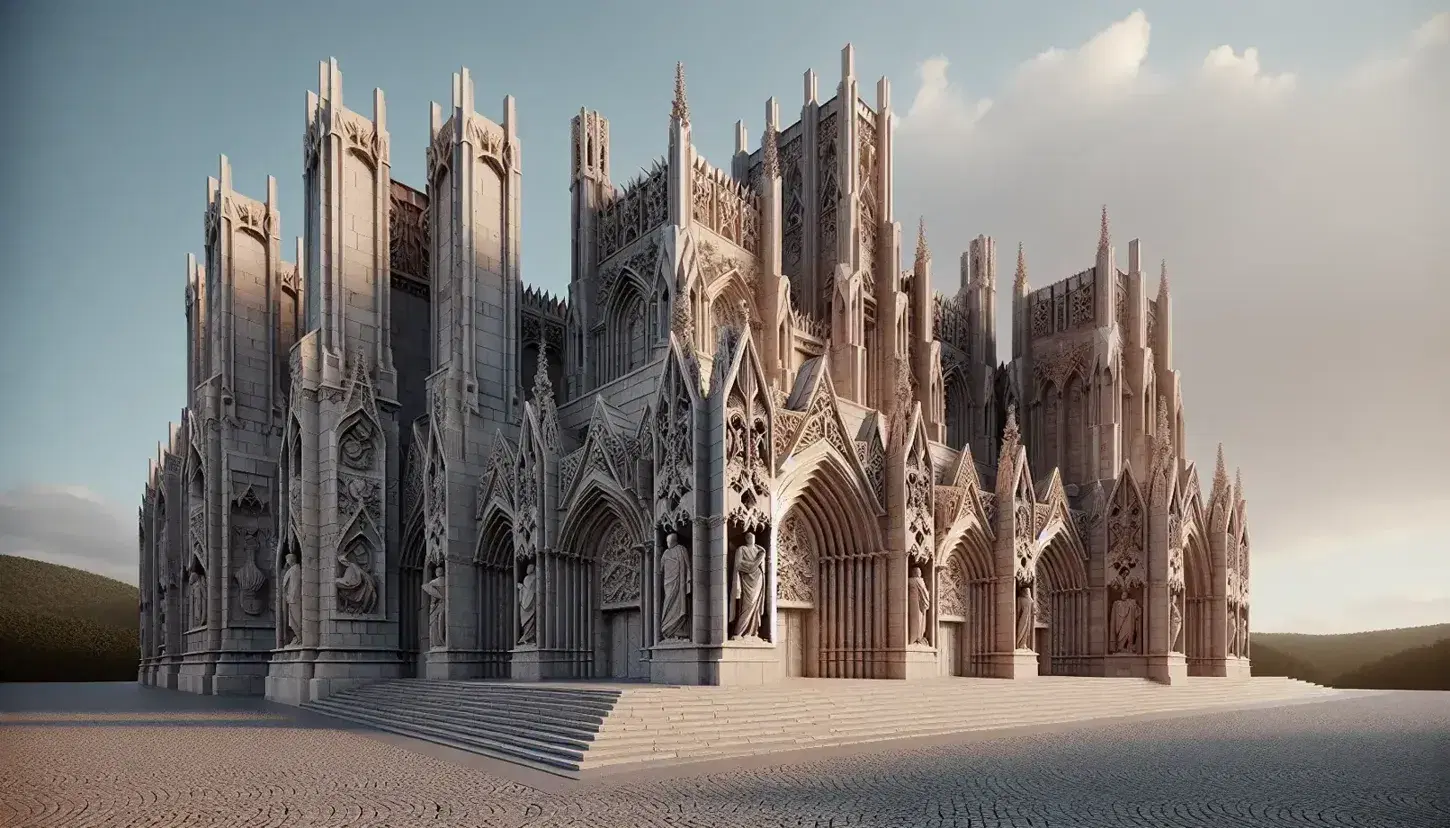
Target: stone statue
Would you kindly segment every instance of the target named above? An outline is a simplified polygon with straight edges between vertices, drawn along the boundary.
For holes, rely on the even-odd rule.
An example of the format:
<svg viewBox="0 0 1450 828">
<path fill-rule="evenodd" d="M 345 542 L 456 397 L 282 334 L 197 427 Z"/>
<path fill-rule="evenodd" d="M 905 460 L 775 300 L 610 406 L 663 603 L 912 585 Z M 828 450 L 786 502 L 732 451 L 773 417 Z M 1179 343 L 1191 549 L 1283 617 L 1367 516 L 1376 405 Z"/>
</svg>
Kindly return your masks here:
<svg viewBox="0 0 1450 828">
<path fill-rule="evenodd" d="M 524 575 L 517 588 L 521 632 L 518 640 L 519 644 L 531 644 L 536 642 L 536 611 L 535 568 L 533 564 L 529 562 Z"/>
<path fill-rule="evenodd" d="M 285 555 L 284 569 L 281 580 L 284 615 L 282 629 L 286 638 L 286 647 L 301 644 L 301 600 L 302 574 L 297 555 L 290 552 Z"/>
<path fill-rule="evenodd" d="M 1138 648 L 1138 638 L 1141 615 L 1141 609 L 1135 598 L 1125 595 L 1115 600 L 1112 606 L 1112 630 L 1114 646 L 1113 653 L 1136 653 Z"/>
<path fill-rule="evenodd" d="M 240 529 L 240 538 L 241 542 L 239 552 L 244 560 L 236 575 L 236 580 L 240 589 L 239 604 L 244 613 L 251 616 L 261 615 L 264 609 L 263 591 L 266 584 L 266 574 L 256 565 L 256 557 L 263 543 L 262 530 L 252 527 L 248 527 Z"/>
<path fill-rule="evenodd" d="M 931 599 L 929 590 L 919 567 L 912 567 L 908 585 L 909 594 L 908 641 L 913 644 L 928 644 L 926 629 Z"/>
<path fill-rule="evenodd" d="M 1017 597 L 1017 621 L 1016 650 L 1033 650 L 1033 636 L 1036 618 L 1034 589 L 1031 584 L 1020 586 Z"/>
<path fill-rule="evenodd" d="M 1237 656 L 1238 650 L 1238 639 L 1239 629 L 1237 611 L 1231 609 L 1232 614 L 1229 619 L 1228 628 L 1228 638 L 1227 655 L 1231 656 Z"/>
<path fill-rule="evenodd" d="M 1183 652 L 1180 640 L 1183 626 L 1183 619 L 1177 595 L 1170 595 L 1169 642 L 1169 651 L 1174 652 Z"/>
<path fill-rule="evenodd" d="M 446 645 L 446 624 L 445 579 L 442 565 L 433 567 L 433 578 L 422 585 L 423 590 L 430 597 L 429 616 L 430 626 L 429 630 L 430 640 L 430 648 L 438 648 Z"/>
<path fill-rule="evenodd" d="M 735 561 L 730 574 L 731 599 L 734 603 L 733 638 L 758 638 L 764 607 L 764 586 L 766 562 L 766 550 L 755 543 L 754 533 L 746 533 L 743 544 L 736 549 Z"/>
<path fill-rule="evenodd" d="M 373 611 L 377 602 L 377 585 L 375 577 L 366 567 L 366 561 L 358 558 L 368 555 L 366 548 L 360 540 L 349 547 L 337 558 L 344 571 L 335 580 L 340 609 L 357 614 L 367 614 Z"/>
<path fill-rule="evenodd" d="M 692 592 L 691 563 L 689 550 L 679 542 L 677 533 L 670 532 L 666 539 L 666 549 L 661 558 L 661 565 L 663 585 L 663 598 L 660 620 L 660 633 L 663 639 L 689 639 L 691 632 L 686 598 Z"/>
<path fill-rule="evenodd" d="M 205 584 L 199 571 L 193 568 L 188 577 L 187 594 L 189 602 L 190 624 L 193 628 L 202 626 L 207 623 L 206 614 L 206 601 Z"/>
</svg>

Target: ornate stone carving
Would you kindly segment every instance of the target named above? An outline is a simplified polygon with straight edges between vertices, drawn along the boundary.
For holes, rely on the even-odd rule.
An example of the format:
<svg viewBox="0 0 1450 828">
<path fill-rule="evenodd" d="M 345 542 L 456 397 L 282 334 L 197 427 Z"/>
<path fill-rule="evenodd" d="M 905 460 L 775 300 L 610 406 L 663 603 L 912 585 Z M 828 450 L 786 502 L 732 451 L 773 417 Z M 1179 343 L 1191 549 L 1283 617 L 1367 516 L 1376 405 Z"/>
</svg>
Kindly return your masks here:
<svg viewBox="0 0 1450 828">
<path fill-rule="evenodd" d="M 606 605 L 638 602 L 640 598 L 641 553 L 639 547 L 623 525 L 616 523 L 600 544 L 599 553 L 603 599 Z"/>
<path fill-rule="evenodd" d="M 188 600 L 188 625 L 193 628 L 205 626 L 207 622 L 207 597 L 205 577 L 204 573 L 199 567 L 193 566 L 188 575 L 186 592 Z"/>
<path fill-rule="evenodd" d="M 1037 560 L 1036 525 L 1034 505 L 1018 500 L 1014 507 L 1014 551 L 1016 579 L 1020 583 L 1029 583 L 1034 580 Z"/>
<path fill-rule="evenodd" d="M 1176 593 L 1170 593 L 1170 607 L 1169 630 L 1170 652 L 1182 652 L 1182 643 L 1181 636 L 1183 625 L 1183 617 L 1180 607 L 1180 596 Z"/>
<path fill-rule="evenodd" d="M 1034 585 L 1029 583 L 1021 583 L 1017 592 L 1017 609 L 1015 647 L 1019 650 L 1034 650 L 1033 641 L 1036 619 L 1036 599 Z"/>
<path fill-rule="evenodd" d="M 339 612 L 364 616 L 374 611 L 378 600 L 377 579 L 372 570 L 374 553 L 371 542 L 364 535 L 357 535 L 343 547 L 337 557 L 337 574 L 334 579 Z"/>
<path fill-rule="evenodd" d="M 373 478 L 355 475 L 339 474 L 337 496 L 339 517 L 348 520 L 364 510 L 376 523 L 382 520 L 382 494 L 379 482 Z"/>
<path fill-rule="evenodd" d="M 344 432 L 339 441 L 338 456 L 341 463 L 348 468 L 363 471 L 373 471 L 375 462 L 377 430 L 373 423 L 366 417 L 359 417 Z"/>
<path fill-rule="evenodd" d="M 938 583 L 938 605 L 941 615 L 963 617 L 967 616 L 967 599 L 969 588 L 964 568 L 955 560 L 949 560 L 945 566 L 937 569 Z"/>
<path fill-rule="evenodd" d="M 1130 594 L 1124 594 L 1112 603 L 1111 615 L 1112 654 L 1136 654 L 1140 652 L 1139 640 L 1142 612 L 1137 600 Z"/>
<path fill-rule="evenodd" d="M 782 173 L 782 199 L 784 207 L 782 213 L 783 233 L 782 262 L 784 270 L 792 276 L 792 293 L 795 298 L 802 289 L 799 280 L 803 254 L 806 197 L 804 193 L 804 179 L 802 165 L 803 142 L 798 136 L 783 145 L 780 150 Z"/>
<path fill-rule="evenodd" d="M 1055 387 L 1059 393 L 1065 393 L 1070 379 L 1075 372 L 1085 376 L 1091 362 L 1093 347 L 1091 343 L 1079 343 L 1075 344 L 1059 343 L 1055 350 L 1045 350 L 1039 354 L 1034 355 L 1034 372 L 1044 387 Z"/>
<path fill-rule="evenodd" d="M 778 592 L 780 600 L 809 603 L 814 601 L 815 555 L 807 528 L 797 515 L 791 513 L 777 530 L 777 576 Z"/>
<path fill-rule="evenodd" d="M 694 515 L 695 451 L 694 405 L 688 379 L 680 372 L 675 358 L 668 358 L 656 409 L 653 413 L 654 487 L 655 502 L 654 517 L 655 525 L 664 530 L 687 534 L 692 524 Z"/>
<path fill-rule="evenodd" d="M 744 536 L 744 542 L 735 549 L 730 572 L 730 594 L 732 610 L 732 639 L 758 638 L 765 608 L 765 597 L 764 592 L 767 549 L 756 544 L 754 533 L 747 532 Z"/>
<path fill-rule="evenodd" d="M 1068 293 L 1068 326 L 1072 328 L 1089 327 L 1095 325 L 1095 292 L 1096 280 L 1088 279 Z"/>
<path fill-rule="evenodd" d="M 917 440 L 908 456 L 905 470 L 907 550 L 909 560 L 916 564 L 925 565 L 934 558 L 934 528 L 935 519 L 932 501 L 934 477 L 924 441 Z"/>
<path fill-rule="evenodd" d="M 598 285 L 596 289 L 596 308 L 608 308 L 614 289 L 624 270 L 632 271 L 647 285 L 652 284 L 657 270 L 661 249 L 657 239 L 651 237 L 641 248 L 622 261 L 608 265 L 600 271 Z"/>
<path fill-rule="evenodd" d="M 763 530 L 769 525 L 772 470 L 771 422 L 768 397 L 749 361 L 740 366 L 736 381 L 727 398 L 725 421 L 725 452 L 728 520 L 731 526 L 739 530 L 752 532 Z"/>
<path fill-rule="evenodd" d="M 819 295 L 828 296 L 834 283 L 834 269 L 839 257 L 836 247 L 837 227 L 837 210 L 840 194 L 837 146 L 838 134 L 838 119 L 836 113 L 832 112 L 819 120 L 817 131 L 817 179 L 819 186 L 816 196 L 818 207 L 818 254 L 817 258 Z"/>
<path fill-rule="evenodd" d="M 733 179 L 723 171 L 711 166 L 701 158 L 696 158 L 691 175 L 692 216 L 695 221 L 752 254 L 759 255 L 759 209 L 758 198 L 752 190 Z"/>
<path fill-rule="evenodd" d="M 1146 581 L 1143 558 L 1143 525 L 1144 517 L 1142 508 L 1133 498 L 1125 502 L 1114 503 L 1109 514 L 1108 537 L 1108 584 L 1122 590 L 1131 590 L 1141 587 Z"/>
</svg>

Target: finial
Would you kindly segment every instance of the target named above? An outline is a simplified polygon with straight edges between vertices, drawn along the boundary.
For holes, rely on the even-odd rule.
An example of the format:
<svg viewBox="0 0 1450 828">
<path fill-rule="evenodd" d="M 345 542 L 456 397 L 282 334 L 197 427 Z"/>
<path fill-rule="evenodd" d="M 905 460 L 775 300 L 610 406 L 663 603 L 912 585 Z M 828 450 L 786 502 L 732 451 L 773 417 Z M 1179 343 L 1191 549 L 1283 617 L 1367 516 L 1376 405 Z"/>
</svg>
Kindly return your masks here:
<svg viewBox="0 0 1450 828">
<path fill-rule="evenodd" d="M 1217 457 L 1213 488 L 1217 491 L 1223 491 L 1228 484 L 1228 480 L 1224 455 L 1223 444 L 1219 442 L 1217 452 Z"/>
<path fill-rule="evenodd" d="M 772 124 L 767 127 L 764 137 L 763 158 L 763 172 L 767 179 L 780 177 L 780 169 L 778 149 L 778 133 L 775 126 Z"/>
<path fill-rule="evenodd" d="M 1103 255 L 1108 252 L 1110 245 L 1110 236 L 1108 215 L 1106 204 L 1102 204 L 1101 217 L 1100 236 L 1098 246 L 1098 251 L 1099 255 Z"/>
<path fill-rule="evenodd" d="M 538 351 L 536 370 L 533 383 L 533 397 L 536 401 L 551 398 L 553 394 L 552 383 L 548 374 L 546 357 L 547 351 L 547 345 L 541 330 Z"/>
<path fill-rule="evenodd" d="M 1027 287 L 1027 269 L 1023 244 L 1019 242 L 1017 257 L 1016 273 L 1014 283 L 1014 288 L 1021 289 Z"/>
<path fill-rule="evenodd" d="M 1006 423 L 1003 430 L 1002 444 L 1004 457 L 1008 454 L 1008 448 L 1014 454 L 1020 440 L 1020 433 L 1017 421 L 1016 404 L 1011 402 L 1007 409 Z"/>
<path fill-rule="evenodd" d="M 1241 468 L 1236 467 L 1235 472 L 1234 488 L 1236 500 L 1241 502 L 1244 500 Z"/>
<path fill-rule="evenodd" d="M 1166 264 L 1166 258 L 1160 262 L 1160 281 L 1158 293 L 1160 298 L 1169 296 L 1169 279 Z"/>
<path fill-rule="evenodd" d="M 674 98 L 672 109 L 672 118 L 679 121 L 681 125 L 689 125 L 689 110 L 686 98 L 686 89 L 683 62 L 677 62 L 675 76 Z"/>
<path fill-rule="evenodd" d="M 930 253 L 927 245 L 924 218 L 924 216 L 919 219 L 919 229 L 916 248 L 915 261 L 918 266 L 922 265 L 930 260 Z"/>
<path fill-rule="evenodd" d="M 1160 395 L 1158 399 L 1155 441 L 1155 464 L 1166 465 L 1172 451 L 1171 430 L 1168 403 L 1166 396 Z"/>
</svg>

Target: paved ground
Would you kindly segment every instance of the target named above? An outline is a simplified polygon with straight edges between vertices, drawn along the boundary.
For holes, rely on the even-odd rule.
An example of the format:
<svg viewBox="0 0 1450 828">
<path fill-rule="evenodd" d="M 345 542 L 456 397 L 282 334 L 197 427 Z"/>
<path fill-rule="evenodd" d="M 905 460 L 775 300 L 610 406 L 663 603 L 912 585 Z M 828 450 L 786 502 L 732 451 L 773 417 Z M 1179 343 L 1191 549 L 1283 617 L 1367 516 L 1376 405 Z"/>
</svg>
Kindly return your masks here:
<svg viewBox="0 0 1450 828">
<path fill-rule="evenodd" d="M 593 828 L 661 826 L 1019 826 L 1079 828 L 1284 825 L 1431 828 L 1450 825 L 1450 693 L 1386 693 L 1329 702 L 1147 720 L 1127 720 L 937 743 L 922 748 L 821 756 L 782 766 L 760 760 L 573 783 L 536 781 L 412 741 L 382 737 L 329 720 L 251 700 L 226 700 L 120 685 L 0 685 L 0 827 L 155 826 L 389 826 L 587 826 Z"/>
</svg>

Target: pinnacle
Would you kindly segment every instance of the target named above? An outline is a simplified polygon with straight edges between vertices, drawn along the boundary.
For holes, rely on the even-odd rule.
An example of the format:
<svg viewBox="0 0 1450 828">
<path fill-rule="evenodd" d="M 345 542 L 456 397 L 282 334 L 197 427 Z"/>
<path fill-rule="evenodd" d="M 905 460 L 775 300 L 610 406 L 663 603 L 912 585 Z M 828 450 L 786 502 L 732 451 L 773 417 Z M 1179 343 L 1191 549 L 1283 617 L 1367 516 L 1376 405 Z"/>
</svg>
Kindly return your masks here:
<svg viewBox="0 0 1450 828">
<path fill-rule="evenodd" d="M 1101 217 L 1100 236 L 1098 246 L 1098 254 L 1106 254 L 1110 246 L 1110 236 L 1108 215 L 1106 204 L 1102 205 Z"/>
<path fill-rule="evenodd" d="M 1244 500 L 1243 491 L 1243 487 L 1241 469 L 1236 466 L 1235 473 L 1234 487 L 1236 499 L 1240 501 Z"/>
<path fill-rule="evenodd" d="M 930 260 L 930 252 L 927 244 L 924 217 L 920 217 L 915 259 L 916 263 L 920 265 Z"/>
<path fill-rule="evenodd" d="M 1003 430 L 1002 446 L 1004 450 L 1002 455 L 1010 460 L 1015 458 L 1007 456 L 1009 452 L 1014 453 L 1020 438 L 1020 434 L 1017 421 L 1016 404 L 1012 403 L 1008 405 L 1006 423 Z"/>
<path fill-rule="evenodd" d="M 1017 260 L 1017 265 L 1014 286 L 1019 289 L 1027 287 L 1027 269 L 1023 245 L 1019 241 Z"/>
<path fill-rule="evenodd" d="M 1169 295 L 1169 278 L 1166 263 L 1166 259 L 1161 261 L 1160 270 L 1159 297 L 1165 297 Z"/>
<path fill-rule="evenodd" d="M 1226 465 L 1224 456 L 1223 443 L 1218 443 L 1216 467 L 1214 478 L 1214 490 L 1220 490 L 1228 484 Z"/>
<path fill-rule="evenodd" d="M 689 110 L 686 98 L 686 89 L 683 62 L 677 62 L 675 76 L 674 98 L 672 108 L 672 119 L 679 121 L 683 125 L 689 125 Z"/>
</svg>

